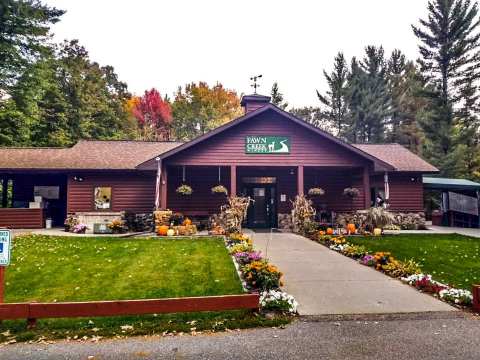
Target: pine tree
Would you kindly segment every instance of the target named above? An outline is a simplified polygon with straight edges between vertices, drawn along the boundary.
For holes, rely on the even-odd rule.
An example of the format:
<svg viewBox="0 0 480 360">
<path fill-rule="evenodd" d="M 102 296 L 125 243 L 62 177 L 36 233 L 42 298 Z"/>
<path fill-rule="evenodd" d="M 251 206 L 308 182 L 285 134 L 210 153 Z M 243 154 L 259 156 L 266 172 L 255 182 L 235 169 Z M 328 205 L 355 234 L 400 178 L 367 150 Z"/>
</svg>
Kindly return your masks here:
<svg viewBox="0 0 480 360">
<path fill-rule="evenodd" d="M 47 49 L 46 40 L 50 25 L 56 23 L 64 13 L 64 11 L 44 5 L 39 1 L 23 0 L 2 0 L 0 3 L 0 91 L 8 89 L 22 73 L 28 64 L 30 64 Z"/>
<path fill-rule="evenodd" d="M 477 3 L 472 4 L 470 0 L 433 0 L 428 3 L 428 20 L 420 20 L 420 26 L 412 26 L 414 33 L 420 41 L 419 49 L 422 57 L 419 61 L 421 69 L 434 89 L 438 98 L 433 101 L 436 105 L 431 111 L 430 116 L 426 116 L 421 122 L 426 136 L 425 153 L 430 160 L 441 169 L 443 174 L 452 176 L 464 174 L 467 167 L 463 153 L 465 146 L 464 136 L 470 139 L 475 137 L 466 124 L 472 121 L 471 113 L 476 107 L 473 103 L 478 102 L 473 95 L 476 91 L 476 84 L 479 77 L 480 62 L 479 45 L 480 35 L 477 30 L 479 23 Z M 468 104 L 469 111 L 461 104 Z"/>
<path fill-rule="evenodd" d="M 323 114 L 325 119 L 331 122 L 335 134 L 340 137 L 344 137 L 345 127 L 347 126 L 348 106 L 346 99 L 347 87 L 347 81 L 349 73 L 348 66 L 343 53 L 339 52 L 334 59 L 334 70 L 329 75 L 324 69 L 323 73 L 329 87 L 325 95 L 322 95 L 317 89 L 317 95 L 320 101 L 324 106 Z"/>
<path fill-rule="evenodd" d="M 280 92 L 277 81 L 276 83 L 275 81 L 272 86 L 271 93 L 271 103 L 279 107 L 284 110 L 288 107 L 288 103 L 284 101 L 284 97 L 282 93 Z"/>
<path fill-rule="evenodd" d="M 364 59 L 360 63 L 354 57 L 352 60 L 346 95 L 349 111 L 349 127 L 346 133 L 346 138 L 351 142 L 374 143 L 381 143 L 385 141 L 386 128 L 388 120 L 391 114 L 391 98 L 387 89 L 386 73 L 387 67 L 384 55 L 383 47 L 366 46 Z"/>
</svg>

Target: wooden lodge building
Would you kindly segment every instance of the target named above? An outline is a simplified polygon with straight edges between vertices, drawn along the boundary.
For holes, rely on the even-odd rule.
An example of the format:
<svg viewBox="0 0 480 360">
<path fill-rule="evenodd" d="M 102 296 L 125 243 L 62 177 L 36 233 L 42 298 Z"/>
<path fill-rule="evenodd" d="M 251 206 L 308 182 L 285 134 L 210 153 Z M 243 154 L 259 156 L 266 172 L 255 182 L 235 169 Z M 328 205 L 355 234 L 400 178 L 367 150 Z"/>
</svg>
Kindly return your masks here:
<svg viewBox="0 0 480 360">
<path fill-rule="evenodd" d="M 0 226 L 14 228 L 44 228 L 46 218 L 52 219 L 54 226 L 62 226 L 67 214 L 76 214 L 95 222 L 117 215 L 121 212 L 148 213 L 156 207 L 180 212 L 192 217 L 205 217 L 218 212 L 225 199 L 222 195 L 212 194 L 211 187 L 221 184 L 226 187 L 230 194 L 248 195 L 255 199 L 248 216 L 248 226 L 275 227 L 281 215 L 290 213 L 292 199 L 298 194 L 303 194 L 313 187 L 325 189 L 325 194 L 313 200 L 321 215 L 369 208 L 378 193 L 388 200 L 392 211 L 405 212 L 424 212 L 422 174 L 438 172 L 436 168 L 398 144 L 366 145 L 349 144 L 313 126 L 270 103 L 270 97 L 255 95 L 242 97 L 244 115 L 208 133 L 188 142 L 96 141 L 81 140 L 71 148 L 0 148 L 0 167 L 1 191 Z M 191 196 L 179 195 L 175 190 L 182 184 L 188 184 L 194 190 Z M 354 187 L 361 191 L 353 200 L 343 196 L 343 188 Z"/>
</svg>

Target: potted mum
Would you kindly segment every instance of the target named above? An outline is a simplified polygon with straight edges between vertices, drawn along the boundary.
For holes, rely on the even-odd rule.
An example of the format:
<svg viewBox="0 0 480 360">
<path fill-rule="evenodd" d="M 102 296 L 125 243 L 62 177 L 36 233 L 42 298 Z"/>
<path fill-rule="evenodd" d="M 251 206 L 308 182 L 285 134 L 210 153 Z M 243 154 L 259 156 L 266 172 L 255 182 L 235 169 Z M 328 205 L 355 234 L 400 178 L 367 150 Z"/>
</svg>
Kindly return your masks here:
<svg viewBox="0 0 480 360">
<path fill-rule="evenodd" d="M 88 228 L 86 224 L 85 224 L 80 223 L 73 226 L 72 231 L 74 233 L 81 234 L 85 234 L 85 233 Z"/>
<path fill-rule="evenodd" d="M 313 187 L 308 190 L 308 195 L 311 196 L 322 196 L 326 193 L 325 192 L 322 188 L 317 187 Z"/>
<path fill-rule="evenodd" d="M 221 194 L 228 195 L 228 191 L 226 187 L 222 185 L 218 185 L 211 188 L 211 192 L 214 194 Z"/>
<path fill-rule="evenodd" d="M 183 184 L 176 189 L 176 193 L 177 193 L 183 196 L 190 196 L 193 192 L 193 190 L 189 185 Z"/>
</svg>

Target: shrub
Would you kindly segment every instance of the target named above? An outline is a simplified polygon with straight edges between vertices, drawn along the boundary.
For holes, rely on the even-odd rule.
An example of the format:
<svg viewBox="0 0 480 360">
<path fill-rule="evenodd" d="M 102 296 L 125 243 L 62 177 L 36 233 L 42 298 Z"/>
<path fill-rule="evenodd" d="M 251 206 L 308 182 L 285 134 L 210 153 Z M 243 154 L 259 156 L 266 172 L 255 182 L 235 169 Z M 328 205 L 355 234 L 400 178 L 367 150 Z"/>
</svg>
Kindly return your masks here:
<svg viewBox="0 0 480 360">
<path fill-rule="evenodd" d="M 262 310 L 275 311 L 286 313 L 296 313 L 298 305 L 293 296 L 281 291 L 277 290 L 270 290 L 262 293 L 260 297 L 260 306 Z"/>
<path fill-rule="evenodd" d="M 260 261 L 254 261 L 244 266 L 243 270 L 246 282 L 252 287 L 258 289 L 265 290 L 269 290 L 278 288 L 282 285 L 280 281 L 282 274 L 277 267 L 269 263 L 265 260 Z"/>
</svg>

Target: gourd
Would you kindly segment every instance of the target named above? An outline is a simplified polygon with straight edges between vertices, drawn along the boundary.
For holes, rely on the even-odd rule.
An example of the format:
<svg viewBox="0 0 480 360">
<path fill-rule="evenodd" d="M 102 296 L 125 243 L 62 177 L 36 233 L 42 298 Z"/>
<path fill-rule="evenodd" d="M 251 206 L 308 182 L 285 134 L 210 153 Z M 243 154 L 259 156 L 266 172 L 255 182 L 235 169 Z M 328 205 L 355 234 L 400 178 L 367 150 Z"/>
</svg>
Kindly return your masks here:
<svg viewBox="0 0 480 360">
<path fill-rule="evenodd" d="M 333 228 L 327 228 L 326 233 L 328 235 L 333 235 L 333 232 L 334 234 Z"/>
<path fill-rule="evenodd" d="M 382 229 L 378 228 L 374 228 L 373 232 L 374 236 L 381 236 L 382 232 Z"/>
<path fill-rule="evenodd" d="M 170 236 L 174 236 L 175 234 L 175 230 L 171 229 L 168 229 L 167 234 L 165 235 Z"/>
<path fill-rule="evenodd" d="M 355 224 L 351 223 L 347 224 L 347 229 L 350 234 L 354 234 L 356 230 Z"/>
<path fill-rule="evenodd" d="M 192 224 L 192 223 L 191 219 L 187 218 L 185 218 L 183 222 L 183 224 L 184 226 L 188 226 Z"/>
<path fill-rule="evenodd" d="M 158 235 L 165 236 L 166 236 L 169 229 L 169 227 L 165 225 L 162 225 L 158 227 L 157 232 L 158 230 Z"/>
</svg>

